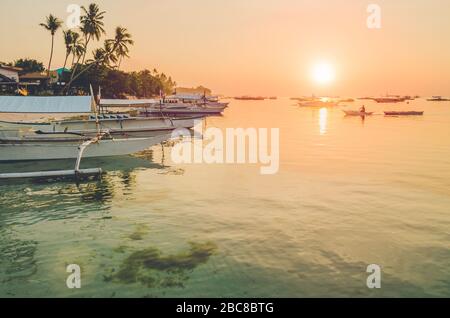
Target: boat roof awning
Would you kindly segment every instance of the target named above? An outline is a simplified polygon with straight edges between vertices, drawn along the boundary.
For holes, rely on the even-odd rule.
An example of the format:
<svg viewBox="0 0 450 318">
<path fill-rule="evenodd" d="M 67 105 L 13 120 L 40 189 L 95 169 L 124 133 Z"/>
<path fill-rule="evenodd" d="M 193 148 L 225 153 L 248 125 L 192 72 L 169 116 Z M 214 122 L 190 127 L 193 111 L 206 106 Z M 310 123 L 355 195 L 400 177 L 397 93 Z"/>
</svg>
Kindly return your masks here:
<svg viewBox="0 0 450 318">
<path fill-rule="evenodd" d="M 154 105 L 154 104 L 159 103 L 159 100 L 153 99 L 138 99 L 134 100 L 120 99 L 101 99 L 100 104 L 100 106 L 109 107 L 142 107 Z"/>
<path fill-rule="evenodd" d="M 166 98 L 173 99 L 193 100 L 200 100 L 204 98 L 204 95 L 196 94 L 174 94 L 176 95 L 171 95 L 166 97 Z"/>
<path fill-rule="evenodd" d="M 0 113 L 90 113 L 93 108 L 93 99 L 89 96 L 57 96 L 53 97 L 17 96 L 0 96 Z"/>
<path fill-rule="evenodd" d="M 179 99 L 190 100 L 200 100 L 206 98 L 210 99 L 211 98 L 218 98 L 218 96 L 207 95 L 201 94 L 177 94 L 173 95 L 167 96 L 167 98 Z"/>
</svg>

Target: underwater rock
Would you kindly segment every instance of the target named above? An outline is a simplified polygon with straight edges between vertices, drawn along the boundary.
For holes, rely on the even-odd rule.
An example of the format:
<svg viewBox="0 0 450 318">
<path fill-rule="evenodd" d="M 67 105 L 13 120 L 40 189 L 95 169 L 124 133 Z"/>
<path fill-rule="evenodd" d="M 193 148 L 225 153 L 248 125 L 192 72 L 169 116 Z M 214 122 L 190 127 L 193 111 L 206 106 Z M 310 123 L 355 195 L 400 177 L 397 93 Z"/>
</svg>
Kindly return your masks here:
<svg viewBox="0 0 450 318">
<path fill-rule="evenodd" d="M 189 242 L 190 248 L 186 251 L 172 255 L 162 255 L 161 251 L 152 247 L 134 252 L 129 256 L 125 260 L 117 272 L 105 277 L 105 281 L 113 281 L 127 284 L 136 283 L 140 283 L 149 287 L 160 287 L 164 288 L 179 287 L 184 287 L 184 282 L 190 278 L 186 274 L 200 265 L 206 263 L 209 259 L 217 250 L 217 246 L 213 242 L 199 243 Z"/>
<path fill-rule="evenodd" d="M 147 225 L 143 224 L 137 226 L 135 231 L 127 237 L 132 240 L 142 240 L 145 235 L 148 234 L 149 230 L 149 228 Z"/>
</svg>

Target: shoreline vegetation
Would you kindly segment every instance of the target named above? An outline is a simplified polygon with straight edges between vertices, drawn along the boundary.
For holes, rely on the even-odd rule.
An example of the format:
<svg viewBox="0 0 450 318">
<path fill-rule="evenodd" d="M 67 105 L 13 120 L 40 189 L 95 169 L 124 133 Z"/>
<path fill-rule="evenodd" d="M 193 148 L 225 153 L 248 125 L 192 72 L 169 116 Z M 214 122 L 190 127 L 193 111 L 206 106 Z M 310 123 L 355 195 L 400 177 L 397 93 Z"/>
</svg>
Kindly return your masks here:
<svg viewBox="0 0 450 318">
<path fill-rule="evenodd" d="M 129 58 L 130 47 L 134 44 L 131 33 L 125 28 L 120 26 L 116 27 L 114 37 L 103 39 L 106 35 L 103 22 L 106 12 L 101 10 L 97 4 L 92 3 L 87 7 L 81 7 L 82 13 L 80 20 L 80 26 L 75 30 L 64 30 L 62 21 L 51 14 L 39 26 L 49 32 L 51 36 L 51 44 L 48 65 L 46 69 L 43 63 L 34 59 L 26 58 L 21 58 L 9 63 L 0 63 L 0 66 L 6 66 L 16 68 L 21 80 L 11 85 L 1 86 L 0 95 L 34 95 L 41 96 L 64 95 L 89 95 L 91 85 L 96 93 L 101 86 L 101 95 L 105 98 L 147 98 L 172 93 L 176 88 L 177 83 L 170 77 L 156 69 L 128 72 L 119 70 L 124 59 Z M 64 46 L 64 65 L 60 69 L 51 70 L 55 46 L 61 47 L 62 43 L 55 43 L 54 37 L 57 32 L 63 32 Z M 93 48 L 94 44 L 103 40 L 103 46 Z M 34 81 L 32 83 L 28 80 L 31 76 Z"/>
</svg>

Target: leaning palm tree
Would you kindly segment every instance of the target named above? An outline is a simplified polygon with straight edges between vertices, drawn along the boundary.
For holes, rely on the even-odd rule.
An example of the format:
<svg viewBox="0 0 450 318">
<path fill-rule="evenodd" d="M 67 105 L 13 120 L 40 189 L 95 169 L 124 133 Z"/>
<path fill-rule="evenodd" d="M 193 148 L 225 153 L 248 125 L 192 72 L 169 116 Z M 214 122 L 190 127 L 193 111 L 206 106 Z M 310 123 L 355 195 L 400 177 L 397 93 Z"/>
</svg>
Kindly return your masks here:
<svg viewBox="0 0 450 318">
<path fill-rule="evenodd" d="M 52 37 L 51 48 L 51 52 L 49 61 L 49 65 L 47 71 L 47 76 L 49 76 L 50 72 L 51 64 L 53 56 L 54 42 L 54 36 L 57 30 L 61 27 L 62 23 L 59 19 L 50 14 L 46 19 L 46 23 L 40 23 L 40 26 L 44 27 L 46 30 L 50 31 Z"/>
<path fill-rule="evenodd" d="M 96 65 L 105 65 L 110 67 L 112 63 L 117 63 L 117 58 L 118 48 L 121 47 L 124 49 L 129 50 L 127 45 L 131 45 L 134 43 L 131 39 L 131 34 L 127 33 L 127 29 L 123 28 L 117 28 L 116 29 L 116 35 L 114 39 L 106 40 L 103 48 L 95 50 L 93 53 L 93 59 L 88 61 L 88 65 L 81 70 L 77 75 L 72 77 L 69 83 L 67 84 L 66 89 L 67 91 L 71 85 L 78 77 L 91 68 Z M 120 29 L 120 32 L 117 31 Z"/>
<path fill-rule="evenodd" d="M 113 51 L 113 48 L 110 41 L 105 41 L 104 46 L 103 48 L 99 48 L 93 51 L 92 55 L 94 55 L 92 59 L 86 61 L 89 65 L 93 64 L 107 66 L 107 67 L 117 62 L 117 58 Z"/>
<path fill-rule="evenodd" d="M 74 32 L 70 30 L 66 31 L 63 31 L 64 43 L 65 43 L 66 53 L 63 69 L 65 69 L 66 65 L 67 65 L 67 61 L 69 57 L 73 50 L 73 34 Z"/>
<path fill-rule="evenodd" d="M 114 40 L 117 44 L 118 42 L 117 46 L 116 53 L 118 60 L 117 68 L 119 69 L 122 61 L 125 58 L 129 57 L 128 52 L 129 54 L 129 45 L 134 45 L 134 41 L 130 38 L 132 38 L 131 34 L 126 31 L 128 30 L 122 27 L 117 27 L 115 32 L 115 38 Z"/>
<path fill-rule="evenodd" d="M 73 40 L 72 45 L 72 69 L 74 68 L 75 60 L 75 58 L 80 59 L 83 55 L 85 51 L 84 48 L 84 44 L 83 44 L 79 33 L 73 32 L 72 39 Z"/>
<path fill-rule="evenodd" d="M 75 59 L 77 59 L 77 64 L 79 60 L 80 60 L 84 53 L 84 45 L 79 33 L 75 32 L 74 32 L 73 36 L 72 51 L 72 61 L 71 63 L 73 71 L 75 64 Z"/>
<path fill-rule="evenodd" d="M 105 11 L 100 11 L 98 5 L 92 2 L 86 10 L 85 6 L 81 7 L 85 14 L 81 18 L 81 25 L 80 29 L 84 36 L 85 44 L 84 42 L 85 48 L 85 52 L 83 56 L 82 63 L 84 63 L 86 56 L 87 49 L 89 42 L 93 39 L 99 41 L 102 34 L 105 34 L 104 25 L 103 21 L 104 17 Z"/>
</svg>

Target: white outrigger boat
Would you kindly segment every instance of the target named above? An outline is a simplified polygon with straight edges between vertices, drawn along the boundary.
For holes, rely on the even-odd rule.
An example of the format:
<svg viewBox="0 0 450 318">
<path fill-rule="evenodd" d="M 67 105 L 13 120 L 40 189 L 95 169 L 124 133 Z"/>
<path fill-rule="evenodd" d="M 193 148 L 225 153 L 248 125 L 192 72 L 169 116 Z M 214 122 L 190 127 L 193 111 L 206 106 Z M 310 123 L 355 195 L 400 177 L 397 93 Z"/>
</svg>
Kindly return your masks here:
<svg viewBox="0 0 450 318">
<path fill-rule="evenodd" d="M 80 169 L 80 162 L 82 157 L 105 157 L 127 155 L 141 151 L 170 138 L 172 132 L 176 127 L 162 119 L 106 118 L 99 119 L 96 105 L 93 98 L 79 97 L 15 97 L 5 96 L 0 98 L 0 112 L 13 113 L 86 113 L 90 111 L 95 114 L 86 120 L 65 120 L 46 123 L 35 123 L 3 122 L 0 128 L 0 162 L 66 159 L 76 159 L 75 170 L 53 171 L 43 171 L 28 173 L 16 173 L 0 174 L 0 179 L 65 176 L 75 176 L 99 174 L 103 171 L 99 168 L 89 169 Z M 140 129 L 144 131 L 145 137 L 133 137 L 128 134 Z M 148 123 L 152 123 L 153 127 L 149 127 Z M 165 126 L 158 126 L 164 122 Z"/>
<path fill-rule="evenodd" d="M 220 115 L 224 110 L 227 106 L 218 106 L 208 107 L 197 105 L 193 105 L 178 103 L 166 103 L 159 105 L 155 105 L 145 110 L 146 111 L 141 113 L 144 115 L 161 116 L 176 116 L 197 115 L 201 115 L 205 116 L 212 115 Z"/>
<path fill-rule="evenodd" d="M 188 104 L 199 105 L 208 108 L 220 108 L 224 109 L 224 108 L 228 107 L 229 103 L 227 102 L 219 102 L 219 96 L 209 96 L 197 94 L 176 94 L 164 98 L 165 102 L 166 101 L 174 100 L 179 103 Z"/>
<path fill-rule="evenodd" d="M 142 116 L 155 116 L 160 117 L 169 116 L 173 117 L 184 116 L 202 116 L 219 115 L 228 107 L 228 103 L 224 103 L 213 100 L 210 100 L 205 97 L 200 97 L 196 95 L 174 95 L 157 100 L 154 99 L 140 100 L 101 99 L 100 103 L 100 108 L 103 109 L 114 108 L 131 109 L 138 110 Z"/>
<path fill-rule="evenodd" d="M 137 138 L 117 138 L 111 137 L 107 131 L 102 132 L 97 136 L 93 138 L 71 134 L 57 133 L 45 134 L 41 134 L 31 131 L 15 131 L 16 136 L 12 137 L 14 131 L 9 131 L 9 137 L 0 136 L 0 162 L 9 161 L 22 161 L 45 160 L 68 159 L 77 159 L 79 154 L 80 146 L 84 143 L 91 141 L 83 154 L 83 157 L 106 157 L 127 155 L 142 151 L 154 145 L 162 142 L 170 138 L 171 134 L 167 133 L 151 137 Z"/>
<path fill-rule="evenodd" d="M 193 128 L 196 123 L 204 117 L 202 116 L 187 116 L 176 118 L 170 118 L 162 116 L 140 117 L 135 117 L 125 114 L 109 114 L 99 115 L 96 113 L 97 107 L 91 97 L 79 97 L 75 96 L 67 97 L 25 97 L 5 96 L 0 98 L 0 112 L 16 113 L 34 113 L 38 112 L 55 114 L 64 111 L 72 115 L 77 114 L 81 114 L 74 117 L 60 120 L 34 121 L 0 121 L 0 129 L 18 129 L 27 128 L 46 133 L 69 133 L 82 134 L 88 136 L 95 136 L 99 130 L 108 130 L 110 134 L 117 138 L 140 137 L 150 137 L 159 135 L 177 128 Z M 119 104 L 123 104 L 123 100 L 118 100 Z M 90 112 L 91 102 L 93 110 Z M 96 115 L 92 115 L 93 111 Z"/>
<path fill-rule="evenodd" d="M 158 135 L 164 132 L 169 132 L 177 128 L 193 128 L 197 120 L 204 118 L 199 116 L 193 117 L 168 118 L 158 117 L 133 117 L 126 115 L 122 115 L 118 114 L 114 115 L 109 115 L 89 116 L 85 119 L 71 119 L 43 122 L 0 121 L 0 129 L 20 129 L 27 128 L 46 133 L 67 133 L 82 134 L 88 136 L 92 136 L 97 134 L 97 123 L 101 131 L 107 129 L 109 133 L 117 138 L 140 137 L 150 137 Z"/>
</svg>

